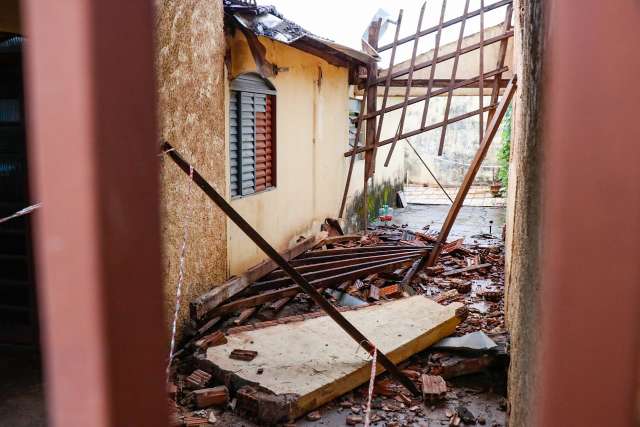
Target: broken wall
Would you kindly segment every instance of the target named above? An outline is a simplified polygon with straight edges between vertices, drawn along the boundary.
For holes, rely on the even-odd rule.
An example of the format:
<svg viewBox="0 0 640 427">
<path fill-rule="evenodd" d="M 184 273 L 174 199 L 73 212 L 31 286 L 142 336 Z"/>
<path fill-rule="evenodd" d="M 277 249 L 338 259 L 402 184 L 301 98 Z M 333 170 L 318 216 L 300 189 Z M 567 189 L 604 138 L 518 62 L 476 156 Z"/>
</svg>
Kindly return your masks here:
<svg viewBox="0 0 640 427">
<path fill-rule="evenodd" d="M 271 244 L 278 250 L 286 250 L 299 236 L 318 232 L 325 217 L 335 217 L 339 209 L 348 163 L 341 161 L 348 145 L 348 105 L 349 93 L 347 68 L 337 67 L 320 58 L 264 37 L 259 37 L 260 42 L 266 47 L 266 59 L 280 68 L 279 73 L 269 79 L 276 89 L 276 187 L 269 190 L 231 200 L 231 205 Z M 266 258 L 265 254 L 229 220 L 228 225 L 228 252 L 230 273 L 237 274 Z M 230 80 L 243 73 L 256 71 L 256 66 L 244 36 L 239 30 L 228 38 L 231 57 Z M 228 111 L 228 88 L 225 92 L 225 107 Z M 224 151 L 224 159 L 228 158 L 228 145 Z M 229 182 L 228 167 L 225 178 Z"/>
<path fill-rule="evenodd" d="M 515 6 L 515 26 L 516 72 L 518 76 L 518 90 L 514 99 L 512 140 L 508 195 L 505 278 L 506 293 L 505 298 L 507 326 L 511 336 L 511 359 L 508 384 L 509 389 L 510 425 L 515 426 L 534 425 L 533 415 L 536 408 L 534 398 L 537 376 L 535 360 L 536 344 L 540 339 L 539 316 L 540 302 L 540 221 L 541 203 L 540 186 L 541 152 L 540 148 L 542 123 L 540 107 L 541 101 L 542 59 L 544 22 L 542 13 L 543 7 L 541 0 L 520 1 Z"/>
<path fill-rule="evenodd" d="M 222 194 L 226 193 L 225 168 L 226 153 L 225 149 L 224 84 L 224 56 L 225 48 L 222 3 L 218 0 L 157 0 L 156 5 L 156 38 L 160 137 L 168 141 Z M 188 302 L 210 289 L 211 283 L 221 283 L 226 277 L 226 220 L 224 215 L 203 192 L 191 184 L 187 176 L 166 157 L 161 161 L 161 206 L 164 284 L 167 321 L 171 322 L 174 312 L 181 250 L 185 223 L 189 229 L 184 264 L 185 273 L 179 323 L 179 335 L 188 317 Z"/>
</svg>

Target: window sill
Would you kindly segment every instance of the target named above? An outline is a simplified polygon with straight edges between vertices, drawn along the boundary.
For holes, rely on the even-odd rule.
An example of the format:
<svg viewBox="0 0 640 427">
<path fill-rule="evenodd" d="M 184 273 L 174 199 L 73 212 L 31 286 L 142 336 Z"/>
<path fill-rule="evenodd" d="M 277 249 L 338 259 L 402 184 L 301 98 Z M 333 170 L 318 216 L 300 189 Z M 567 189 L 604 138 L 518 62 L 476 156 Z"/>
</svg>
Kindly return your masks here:
<svg viewBox="0 0 640 427">
<path fill-rule="evenodd" d="M 248 198 L 255 196 L 259 196 L 259 195 L 273 191 L 277 189 L 277 186 L 273 186 L 261 191 L 245 195 L 239 195 L 233 196 L 229 199 L 232 201 L 240 200 Z"/>
</svg>

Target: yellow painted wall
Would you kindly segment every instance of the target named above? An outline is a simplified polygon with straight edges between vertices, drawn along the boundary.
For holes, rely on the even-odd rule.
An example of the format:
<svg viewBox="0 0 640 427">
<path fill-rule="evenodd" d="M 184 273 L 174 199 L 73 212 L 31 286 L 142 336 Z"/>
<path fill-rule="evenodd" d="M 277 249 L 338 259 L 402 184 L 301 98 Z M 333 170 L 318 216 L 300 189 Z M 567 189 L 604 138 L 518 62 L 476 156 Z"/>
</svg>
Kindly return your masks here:
<svg viewBox="0 0 640 427">
<path fill-rule="evenodd" d="M 278 250 L 285 250 L 301 235 L 317 232 L 325 218 L 337 216 L 348 165 L 343 156 L 348 144 L 348 69 L 331 65 L 319 58 L 283 44 L 261 37 L 260 42 L 267 48 L 267 60 L 285 69 L 270 79 L 277 91 L 276 104 L 276 129 L 277 187 L 271 190 L 232 200 L 231 205 Z M 238 274 L 266 257 L 234 224 L 228 221 L 228 261 L 231 274 Z M 243 73 L 256 71 L 256 67 L 244 37 L 239 31 L 227 41 L 231 52 L 231 78 Z M 224 155 L 228 158 L 228 87 L 226 92 L 227 146 Z M 227 183 L 229 179 L 229 164 L 227 160 Z"/>
</svg>

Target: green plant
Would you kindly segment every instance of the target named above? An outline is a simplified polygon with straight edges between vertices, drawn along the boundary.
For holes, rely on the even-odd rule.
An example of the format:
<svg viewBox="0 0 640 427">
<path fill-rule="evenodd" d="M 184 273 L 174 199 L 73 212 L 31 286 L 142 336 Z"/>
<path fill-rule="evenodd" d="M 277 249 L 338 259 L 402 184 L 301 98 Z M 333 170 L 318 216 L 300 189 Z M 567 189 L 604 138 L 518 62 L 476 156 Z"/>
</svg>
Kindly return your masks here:
<svg viewBox="0 0 640 427">
<path fill-rule="evenodd" d="M 503 120 L 503 127 L 501 137 L 502 140 L 501 145 L 497 154 L 497 158 L 499 167 L 497 176 L 503 187 L 504 192 L 508 187 L 509 164 L 510 158 L 511 139 L 512 131 L 512 108 L 511 104 L 508 108 Z"/>
</svg>

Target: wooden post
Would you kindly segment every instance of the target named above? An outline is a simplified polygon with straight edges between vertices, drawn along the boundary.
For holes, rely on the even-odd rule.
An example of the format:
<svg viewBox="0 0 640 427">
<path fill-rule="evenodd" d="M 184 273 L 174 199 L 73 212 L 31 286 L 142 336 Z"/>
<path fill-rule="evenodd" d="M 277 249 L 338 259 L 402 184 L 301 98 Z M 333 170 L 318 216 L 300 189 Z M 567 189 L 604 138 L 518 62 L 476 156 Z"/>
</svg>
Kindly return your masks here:
<svg viewBox="0 0 640 427">
<path fill-rule="evenodd" d="M 496 113 L 489 124 L 483 140 L 474 157 L 453 203 L 438 236 L 438 240 L 428 259 L 426 266 L 433 266 L 438 257 L 461 208 L 468 192 L 483 161 L 507 109 L 516 89 L 516 77 L 515 74 L 511 81 L 507 87 L 497 108 Z"/>
<path fill-rule="evenodd" d="M 377 86 L 378 70 L 377 63 L 373 62 L 368 66 L 366 102 L 366 110 L 368 114 L 377 112 Z M 366 151 L 365 156 L 364 178 L 363 189 L 364 230 L 366 232 L 368 225 L 368 182 L 370 177 L 372 177 L 375 170 L 375 149 Z M 371 22 L 368 33 L 368 43 L 374 50 L 378 48 L 379 35 L 381 26 L 381 19 Z M 365 146 L 371 147 L 375 146 L 376 128 L 377 120 L 375 116 L 367 120 L 366 127 Z"/>
<path fill-rule="evenodd" d="M 153 3 L 146 1 L 22 0 L 22 17 L 26 25 L 27 107 L 30 171 L 36 197 L 44 204 L 37 217 L 36 247 L 41 331 L 49 425 L 69 427 L 164 426 L 168 424 L 165 384 L 165 370 L 168 348 L 166 323 L 164 318 L 160 258 L 157 137 L 153 60 Z"/>
</svg>

